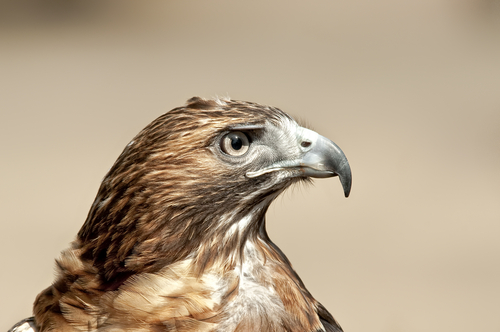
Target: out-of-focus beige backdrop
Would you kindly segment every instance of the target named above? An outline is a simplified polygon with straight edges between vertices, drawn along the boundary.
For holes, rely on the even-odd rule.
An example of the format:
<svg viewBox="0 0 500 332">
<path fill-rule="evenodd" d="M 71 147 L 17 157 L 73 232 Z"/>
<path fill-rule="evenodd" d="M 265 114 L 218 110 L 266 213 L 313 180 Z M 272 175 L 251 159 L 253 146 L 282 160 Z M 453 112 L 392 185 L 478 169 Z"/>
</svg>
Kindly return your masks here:
<svg viewBox="0 0 500 332">
<path fill-rule="evenodd" d="M 353 170 L 352 197 L 345 199 L 338 179 L 317 180 L 313 186 L 288 191 L 274 203 L 268 214 L 269 235 L 285 252 L 311 292 L 334 314 L 346 332 L 385 332 L 500 331 L 500 0 L 431 0 L 409 1 L 384 0 L 246 1 L 205 1 L 1 0 L 0 5 L 0 66 L 1 218 L 0 331 L 4 331 L 19 320 L 30 315 L 33 298 L 53 281 L 54 259 L 72 241 L 83 222 L 103 176 L 131 138 L 150 121 L 195 95 L 206 97 L 219 95 L 274 105 L 307 122 L 313 129 L 335 141 L 347 154 Z"/>
</svg>

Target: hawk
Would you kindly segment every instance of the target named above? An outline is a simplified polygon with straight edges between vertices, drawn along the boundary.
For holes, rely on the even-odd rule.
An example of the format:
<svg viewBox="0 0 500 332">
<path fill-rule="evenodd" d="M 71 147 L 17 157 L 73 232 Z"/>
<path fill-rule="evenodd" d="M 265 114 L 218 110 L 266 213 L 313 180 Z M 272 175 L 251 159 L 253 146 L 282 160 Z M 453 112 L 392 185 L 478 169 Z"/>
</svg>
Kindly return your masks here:
<svg viewBox="0 0 500 332">
<path fill-rule="evenodd" d="M 278 108 L 229 99 L 204 99 L 194 96 L 185 106 L 173 109 L 152 122 L 129 143 L 104 178 L 85 222 L 75 240 L 56 262 L 58 274 L 53 284 L 38 295 L 34 304 L 34 316 L 17 324 L 11 331 L 117 332 L 122 331 L 156 332 L 163 331 L 302 331 L 343 331 L 332 315 L 310 294 L 284 254 L 269 238 L 266 231 L 265 214 L 272 201 L 289 186 L 300 181 L 338 176 L 347 198 L 351 187 L 351 171 L 345 155 L 335 143 L 313 131 L 300 126 L 288 115 Z"/>
</svg>

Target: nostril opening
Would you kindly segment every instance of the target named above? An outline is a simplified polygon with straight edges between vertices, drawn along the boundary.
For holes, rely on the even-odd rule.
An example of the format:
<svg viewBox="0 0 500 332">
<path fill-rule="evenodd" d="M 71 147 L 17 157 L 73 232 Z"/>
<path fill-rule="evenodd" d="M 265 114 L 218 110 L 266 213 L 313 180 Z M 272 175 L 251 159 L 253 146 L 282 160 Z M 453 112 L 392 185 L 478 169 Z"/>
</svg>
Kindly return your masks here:
<svg viewBox="0 0 500 332">
<path fill-rule="evenodd" d="M 302 141 L 301 144 L 301 146 L 305 148 L 310 146 L 312 143 L 308 141 Z"/>
</svg>

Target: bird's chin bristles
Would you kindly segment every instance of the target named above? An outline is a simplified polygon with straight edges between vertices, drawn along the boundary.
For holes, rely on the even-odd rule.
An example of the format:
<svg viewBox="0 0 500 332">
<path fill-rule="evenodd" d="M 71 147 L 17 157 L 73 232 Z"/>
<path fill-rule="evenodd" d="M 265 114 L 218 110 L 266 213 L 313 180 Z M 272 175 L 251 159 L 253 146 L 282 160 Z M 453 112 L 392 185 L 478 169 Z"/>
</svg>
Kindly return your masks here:
<svg viewBox="0 0 500 332">
<path fill-rule="evenodd" d="M 292 195 L 296 194 L 297 191 L 303 191 L 302 187 L 305 190 L 311 186 L 314 186 L 314 182 L 312 178 L 308 177 L 305 177 L 301 176 L 303 177 L 298 177 L 291 179 L 290 180 L 290 184 L 285 188 L 284 193 L 279 196 L 283 197 L 280 199 L 284 199 L 285 195 Z"/>
</svg>

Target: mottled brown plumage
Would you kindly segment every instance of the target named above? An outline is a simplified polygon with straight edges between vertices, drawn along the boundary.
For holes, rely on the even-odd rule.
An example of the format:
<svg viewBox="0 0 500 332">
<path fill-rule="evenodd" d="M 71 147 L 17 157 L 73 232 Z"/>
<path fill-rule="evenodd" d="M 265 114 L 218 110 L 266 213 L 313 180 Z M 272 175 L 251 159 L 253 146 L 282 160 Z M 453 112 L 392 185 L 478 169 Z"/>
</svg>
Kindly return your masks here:
<svg viewBox="0 0 500 332">
<path fill-rule="evenodd" d="M 316 143 L 316 134 L 300 127 L 288 115 L 276 108 L 245 102 L 230 100 L 192 98 L 186 105 L 164 114 L 142 130 L 124 150 L 103 181 L 85 222 L 72 246 L 63 252 L 57 263 L 59 273 L 54 284 L 38 295 L 34 305 L 35 322 L 40 331 L 342 331 L 325 308 L 309 293 L 285 256 L 270 240 L 265 229 L 265 212 L 275 197 L 295 182 L 305 180 L 310 176 L 322 177 L 340 175 L 347 195 L 350 187 L 350 172 L 347 161 L 340 150 L 342 165 L 333 170 L 308 165 L 309 159 L 300 165 L 294 160 L 306 154 Z M 221 145 L 229 132 L 249 138 L 248 151 L 240 156 L 225 152 Z M 240 142 L 228 141 L 235 150 L 241 149 Z"/>
</svg>

